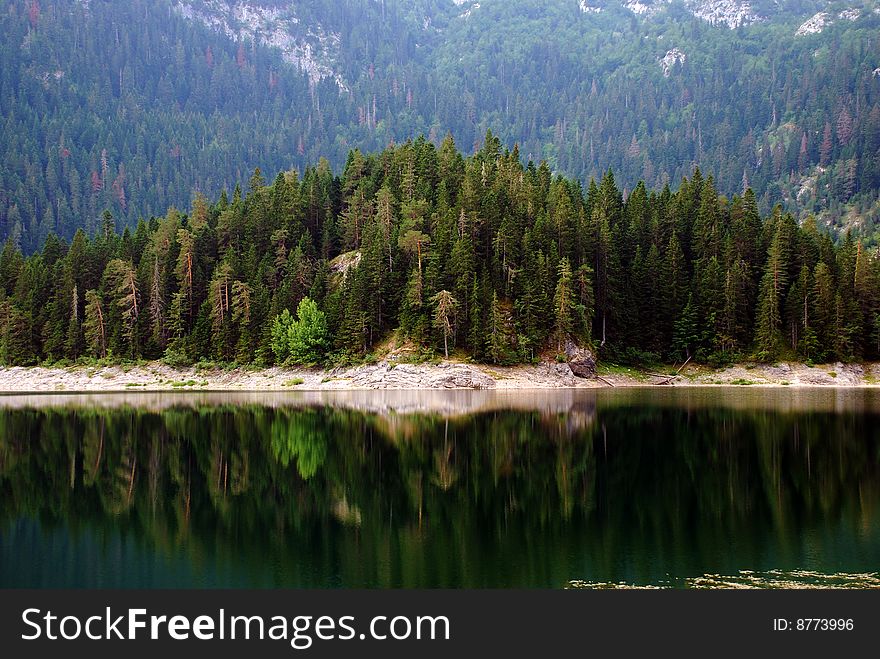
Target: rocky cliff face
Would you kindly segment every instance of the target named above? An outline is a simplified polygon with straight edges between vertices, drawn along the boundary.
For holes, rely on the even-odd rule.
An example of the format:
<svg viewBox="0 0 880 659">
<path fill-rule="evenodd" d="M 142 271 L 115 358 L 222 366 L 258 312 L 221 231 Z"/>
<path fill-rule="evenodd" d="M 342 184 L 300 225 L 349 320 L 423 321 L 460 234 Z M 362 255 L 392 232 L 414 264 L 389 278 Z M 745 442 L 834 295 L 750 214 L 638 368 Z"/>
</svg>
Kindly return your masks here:
<svg viewBox="0 0 880 659">
<path fill-rule="evenodd" d="M 322 24 L 313 17 L 314 13 L 301 16 L 302 4 L 291 0 L 171 0 L 174 10 L 185 17 L 203 24 L 239 42 L 251 42 L 278 48 L 286 61 L 306 72 L 313 83 L 328 78 L 334 80 L 341 90 L 349 90 L 338 66 L 339 43 L 346 36 Z M 599 14 L 615 7 L 622 8 L 647 20 L 660 16 L 675 3 L 680 3 L 695 17 L 720 28 L 735 29 L 770 20 L 790 20 L 793 12 L 779 0 L 769 5 L 762 2 L 760 9 L 755 6 L 756 0 L 545 0 L 554 3 L 563 3 L 585 14 Z M 880 12 L 875 1 L 871 0 L 863 6 L 851 6 L 819 0 L 806 0 L 798 9 L 803 12 L 803 23 L 797 31 L 798 35 L 816 34 L 835 21 L 854 21 L 872 12 Z M 419 17 L 418 24 L 422 30 L 438 30 L 434 25 L 443 24 L 446 30 L 454 30 L 484 5 L 512 0 L 444 0 L 431 6 L 412 5 L 406 11 Z M 808 12 L 817 12 L 811 18 Z"/>
<path fill-rule="evenodd" d="M 764 20 L 753 8 L 750 2 L 739 0 L 698 0 L 687 3 L 693 15 L 714 25 L 725 26 L 732 29 Z"/>
<path fill-rule="evenodd" d="M 664 77 L 669 77 L 672 71 L 677 65 L 682 65 L 686 60 L 686 54 L 677 47 L 668 51 L 663 58 L 661 58 L 659 62 L 662 69 Z"/>
<path fill-rule="evenodd" d="M 274 2 L 207 0 L 172 0 L 173 9 L 186 18 L 200 23 L 242 44 L 254 43 L 279 49 L 286 61 L 305 72 L 313 83 L 331 77 L 343 92 L 348 89 L 341 75 L 334 69 L 341 35 L 335 32 L 325 30 L 320 24 L 313 23 L 306 25 L 297 15 L 295 2 Z"/>
<path fill-rule="evenodd" d="M 296 9 L 301 4 L 291 0 L 171 0 L 174 10 L 186 17 L 199 22 L 238 41 L 251 41 L 279 48 L 287 60 L 305 71 L 315 80 L 333 77 L 342 88 L 346 85 L 334 66 L 339 40 L 346 37 L 313 20 L 304 20 Z M 547 2 L 562 3 L 576 7 L 583 13 L 598 14 L 617 5 L 646 19 L 657 16 L 675 2 L 681 1 L 692 15 L 716 26 L 734 29 L 783 15 L 784 11 L 777 2 L 768 9 L 757 10 L 751 0 L 547 0 Z M 446 0 L 429 7 L 409 8 L 422 17 L 419 23 L 423 29 L 430 29 L 441 17 L 467 19 L 482 5 L 509 0 Z M 863 12 L 857 8 L 842 9 L 841 17 L 853 20 Z M 813 11 L 824 6 L 820 1 L 813 5 Z M 85 5 L 89 0 L 78 0 Z"/>
<path fill-rule="evenodd" d="M 749 0 L 685 0 L 684 4 L 691 14 L 714 25 L 727 27 L 733 29 L 764 20 L 753 8 Z M 628 10 L 635 14 L 648 18 L 656 16 L 672 4 L 672 0 L 622 0 L 621 4 Z M 611 3 L 598 0 L 579 0 L 579 7 L 583 13 L 598 13 Z"/>
<path fill-rule="evenodd" d="M 821 32 L 825 27 L 831 23 L 830 15 L 826 12 L 819 12 L 804 22 L 797 30 L 795 34 L 798 36 L 804 36 L 810 34 L 816 34 Z"/>
</svg>

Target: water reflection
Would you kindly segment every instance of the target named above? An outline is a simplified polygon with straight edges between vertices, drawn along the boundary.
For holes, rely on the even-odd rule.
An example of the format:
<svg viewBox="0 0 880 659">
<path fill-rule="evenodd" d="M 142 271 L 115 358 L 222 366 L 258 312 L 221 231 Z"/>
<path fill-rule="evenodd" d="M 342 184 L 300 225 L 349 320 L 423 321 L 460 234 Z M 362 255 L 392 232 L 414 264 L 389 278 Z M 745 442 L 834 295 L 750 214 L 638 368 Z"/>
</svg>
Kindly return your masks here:
<svg viewBox="0 0 880 659">
<path fill-rule="evenodd" d="M 0 393 L 0 409 L 63 407 L 92 407 L 101 409 L 125 407 L 158 410 L 174 407 L 196 407 L 227 405 L 257 405 L 263 407 L 316 407 L 327 406 L 386 415 L 426 413 L 447 416 L 459 416 L 495 410 L 515 410 L 562 414 L 591 414 L 597 405 L 604 407 L 637 405 L 642 406 L 671 406 L 690 409 L 717 407 L 747 410 L 880 413 L 880 388 L 778 387 L 748 386 L 734 387 L 677 387 L 625 387 L 613 389 L 546 389 L 526 390 L 504 389 L 476 390 L 366 390 L 199 392 L 172 391 L 97 393 Z"/>
<path fill-rule="evenodd" d="M 878 396 L 871 390 L 658 390 L 534 392 L 298 392 L 294 394 L 151 394 L 0 397 L 0 586 L 177 586 L 558 587 L 581 584 L 651 584 L 694 587 L 712 583 L 710 576 L 776 570 L 839 574 L 873 573 L 880 564 L 880 433 Z M 717 577 L 719 586 L 740 577 Z"/>
</svg>

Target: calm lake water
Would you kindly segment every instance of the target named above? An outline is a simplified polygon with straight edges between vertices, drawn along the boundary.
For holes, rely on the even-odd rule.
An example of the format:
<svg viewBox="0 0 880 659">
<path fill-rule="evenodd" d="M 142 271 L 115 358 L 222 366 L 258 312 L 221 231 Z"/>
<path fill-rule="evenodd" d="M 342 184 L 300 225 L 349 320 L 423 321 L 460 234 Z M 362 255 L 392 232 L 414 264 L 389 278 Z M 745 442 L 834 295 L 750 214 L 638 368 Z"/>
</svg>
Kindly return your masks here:
<svg viewBox="0 0 880 659">
<path fill-rule="evenodd" d="M 538 392 L 349 392 L 253 394 L 135 394 L 0 396 L 0 587 L 592 587 L 624 584 L 674 587 L 839 585 L 880 586 L 880 392 L 867 390 L 714 389 L 656 388 L 652 389 Z"/>
</svg>

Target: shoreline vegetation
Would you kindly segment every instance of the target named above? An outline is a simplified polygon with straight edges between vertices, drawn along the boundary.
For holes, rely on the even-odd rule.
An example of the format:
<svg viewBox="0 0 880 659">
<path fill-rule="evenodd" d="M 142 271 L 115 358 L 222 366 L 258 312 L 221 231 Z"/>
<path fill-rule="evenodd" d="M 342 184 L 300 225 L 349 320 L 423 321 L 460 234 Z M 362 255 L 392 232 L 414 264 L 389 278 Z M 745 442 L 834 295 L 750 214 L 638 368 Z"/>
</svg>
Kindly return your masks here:
<svg viewBox="0 0 880 659">
<path fill-rule="evenodd" d="M 158 364 L 138 373 L 104 369 L 98 378 L 133 386 L 217 387 L 229 382 L 262 389 L 269 383 L 288 386 L 370 388 L 451 388 L 581 386 L 573 377 L 593 377 L 595 361 L 646 365 L 697 362 L 718 366 L 750 360 L 771 365 L 693 376 L 695 383 L 833 384 L 845 381 L 830 373 L 851 374 L 851 384 L 864 382 L 856 366 L 799 371 L 773 366 L 788 363 L 868 363 L 880 360 L 880 255 L 849 232 L 836 243 L 809 218 L 801 223 L 779 207 L 763 218 L 751 189 L 726 199 L 698 169 L 674 191 L 620 190 L 611 171 L 585 189 L 580 182 L 553 175 L 548 164 L 526 164 L 488 131 L 481 149 L 466 158 L 448 137 L 438 147 L 423 138 L 369 156 L 354 150 L 341 176 L 335 176 L 324 161 L 302 173 L 284 171 L 269 185 L 257 169 L 244 192 L 240 186 L 213 202 L 198 193 L 188 215 L 174 209 L 119 233 L 112 214 L 105 210 L 101 230 L 90 238 L 80 229 L 69 244 L 50 233 L 41 252 L 25 256 L 11 239 L 0 250 L 0 364 L 26 367 L 41 364 Z M 87 370 L 65 371 L 18 385 L 12 370 L 10 386 L 95 387 Z M 613 386 L 614 379 L 688 381 L 688 371 L 598 374 L 594 386 Z M 280 369 L 214 375 L 190 365 L 232 363 Z M 332 371 L 306 370 L 320 364 Z"/>
<path fill-rule="evenodd" d="M 791 362 L 769 364 L 743 363 L 720 368 L 690 363 L 679 372 L 672 366 L 647 368 L 600 364 L 593 378 L 575 377 L 566 363 L 548 363 L 533 365 L 495 366 L 454 361 L 444 361 L 418 364 L 387 362 L 329 369 L 280 367 L 264 368 L 210 365 L 179 368 L 155 360 L 131 364 L 57 367 L 0 367 L 0 394 L 29 393 L 173 391 L 312 391 L 352 390 L 501 390 L 578 389 L 655 386 L 659 387 L 708 386 L 765 387 L 880 387 L 880 363 L 849 364 L 837 363 L 811 365 Z"/>
</svg>

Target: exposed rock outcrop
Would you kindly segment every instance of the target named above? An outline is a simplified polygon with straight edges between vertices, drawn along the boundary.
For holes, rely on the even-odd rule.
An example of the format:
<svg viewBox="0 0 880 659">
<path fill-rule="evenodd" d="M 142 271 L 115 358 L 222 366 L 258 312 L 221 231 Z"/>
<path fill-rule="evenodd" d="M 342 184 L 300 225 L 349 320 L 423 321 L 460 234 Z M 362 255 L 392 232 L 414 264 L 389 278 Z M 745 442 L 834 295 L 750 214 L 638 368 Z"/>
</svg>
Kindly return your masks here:
<svg viewBox="0 0 880 659">
<path fill-rule="evenodd" d="M 749 0 L 685 0 L 684 5 L 692 15 L 713 25 L 722 26 L 733 29 L 759 22 L 765 19 L 752 6 Z M 671 4 L 671 0 L 623 0 L 623 4 L 629 11 L 646 18 L 654 17 Z"/>
<path fill-rule="evenodd" d="M 494 388 L 496 383 L 493 378 L 474 367 L 464 364 L 443 363 L 429 369 L 417 364 L 395 364 L 383 362 L 374 366 L 365 366 L 354 369 L 340 375 L 356 386 L 365 388 L 412 389 L 487 389 Z"/>
<path fill-rule="evenodd" d="M 723 25 L 732 30 L 745 25 L 749 25 L 761 21 L 761 17 L 756 13 L 749 2 L 741 0 L 693 0 L 688 4 L 693 15 L 714 25 Z"/>
<path fill-rule="evenodd" d="M 579 6 L 582 13 L 601 13 L 602 11 L 601 7 L 591 5 L 587 0 L 579 0 Z"/>
<path fill-rule="evenodd" d="M 582 378 L 594 378 L 596 374 L 596 362 L 594 354 L 590 349 L 581 347 L 576 344 L 572 341 L 568 340 L 565 345 L 565 355 L 568 367 L 575 376 Z"/>
<path fill-rule="evenodd" d="M 686 60 L 686 54 L 677 47 L 668 51 L 663 58 L 660 58 L 659 62 L 662 69 L 664 77 L 669 77 L 674 67 L 682 65 Z"/>
<path fill-rule="evenodd" d="M 802 36 L 821 33 L 825 27 L 831 24 L 832 22 L 827 12 L 818 12 L 799 27 L 795 33 L 796 36 Z"/>
<path fill-rule="evenodd" d="M 571 368 L 568 363 L 552 362 L 544 362 L 538 369 L 540 376 L 546 380 L 558 382 L 560 386 L 572 387 L 577 386 L 577 380 Z"/>
<path fill-rule="evenodd" d="M 340 73 L 335 69 L 341 36 L 338 32 L 327 31 L 318 23 L 303 24 L 296 12 L 295 3 L 276 3 L 272 6 L 256 2 L 239 2 L 231 3 L 220 0 L 174 0 L 171 6 L 177 13 L 189 20 L 197 22 L 241 44 L 251 42 L 279 50 L 283 59 L 306 73 L 313 85 L 327 78 L 333 79 L 340 91 L 349 92 L 348 88 Z"/>
</svg>

